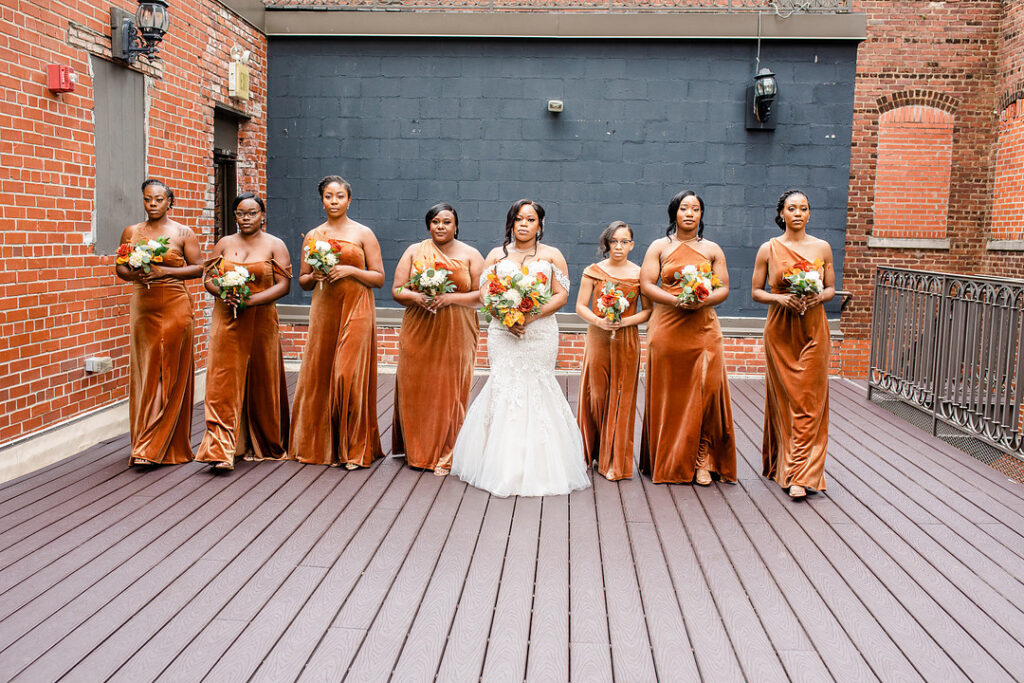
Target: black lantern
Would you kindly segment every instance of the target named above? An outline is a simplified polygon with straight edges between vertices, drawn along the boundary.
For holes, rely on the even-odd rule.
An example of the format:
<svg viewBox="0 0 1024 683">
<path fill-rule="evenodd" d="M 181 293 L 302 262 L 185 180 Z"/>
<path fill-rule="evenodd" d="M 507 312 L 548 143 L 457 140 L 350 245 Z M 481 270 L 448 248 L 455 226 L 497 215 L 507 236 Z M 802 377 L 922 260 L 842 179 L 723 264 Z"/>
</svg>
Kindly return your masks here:
<svg viewBox="0 0 1024 683">
<path fill-rule="evenodd" d="M 111 20 L 112 32 L 111 36 L 113 57 L 131 63 L 135 62 L 141 55 L 151 62 L 159 59 L 156 55 L 158 46 L 169 26 L 168 3 L 164 0 L 138 0 L 139 6 L 134 16 L 123 10 L 111 7 Z"/>
<path fill-rule="evenodd" d="M 761 68 L 755 76 L 754 82 L 748 89 L 746 107 L 746 129 L 755 129 L 772 130 L 776 127 L 772 111 L 772 106 L 778 92 L 778 85 L 773 72 L 767 68 Z"/>
</svg>

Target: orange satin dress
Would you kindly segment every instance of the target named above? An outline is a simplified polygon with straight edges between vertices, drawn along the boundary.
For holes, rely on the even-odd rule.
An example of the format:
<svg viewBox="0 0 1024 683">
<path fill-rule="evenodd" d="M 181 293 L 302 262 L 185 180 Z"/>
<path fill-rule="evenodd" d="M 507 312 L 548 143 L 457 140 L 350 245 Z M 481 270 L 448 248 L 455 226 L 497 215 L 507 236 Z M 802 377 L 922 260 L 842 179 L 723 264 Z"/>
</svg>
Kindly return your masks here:
<svg viewBox="0 0 1024 683">
<path fill-rule="evenodd" d="M 824 306 L 817 306 L 801 315 L 773 302 L 769 308 L 764 333 L 764 346 L 766 357 L 766 397 L 762 452 L 764 476 L 772 478 L 784 488 L 797 485 L 819 491 L 826 490 L 824 470 L 828 438 L 829 393 L 828 377 L 830 345 L 830 335 Z M 771 239 L 768 268 L 770 288 L 775 292 L 787 291 L 782 273 L 803 257 L 776 239 Z"/>
<path fill-rule="evenodd" d="M 288 416 L 288 397 L 276 304 L 272 303 L 245 308 L 234 315 L 231 308 L 218 297 L 213 307 L 206 381 L 205 411 L 207 430 L 196 457 L 197 461 L 213 463 L 224 462 L 233 464 L 235 456 L 251 451 L 255 459 L 281 459 L 287 456 Z M 276 278 L 291 278 L 291 273 L 272 260 L 256 262 L 236 262 L 217 257 L 207 262 L 207 270 L 227 271 L 238 265 L 244 266 L 256 279 L 248 285 L 253 295 L 274 286 Z"/>
<path fill-rule="evenodd" d="M 640 466 L 641 471 L 650 475 L 655 483 L 683 483 L 693 481 L 696 469 L 706 469 L 724 481 L 736 481 L 735 440 L 721 329 L 714 307 L 705 307 L 693 311 L 656 303 L 647 327 L 648 356 Z M 674 295 L 681 292 L 673 274 L 688 265 L 699 265 L 708 259 L 687 243 L 681 243 L 663 259 L 660 276 L 661 288 Z"/>
<path fill-rule="evenodd" d="M 141 459 L 153 464 L 179 464 L 191 461 L 193 456 L 190 440 L 194 385 L 193 335 L 194 331 L 193 302 L 184 280 L 171 277 L 163 277 L 146 284 L 134 281 L 130 304 L 130 358 L 129 399 L 131 450 L 130 462 Z M 187 265 L 182 253 L 173 247 L 164 254 L 163 265 L 178 267 Z M 128 240 L 133 244 L 143 238 L 136 229 Z"/>
<path fill-rule="evenodd" d="M 406 306 L 400 332 L 392 437 L 392 454 L 405 454 L 407 463 L 413 467 L 431 469 L 438 467 L 450 469 L 454 444 L 465 417 L 468 405 L 479 335 L 476 309 L 453 305 L 431 313 L 418 306 Z M 469 292 L 475 289 L 467 262 L 445 256 L 430 239 L 419 243 L 412 260 L 428 263 L 440 262 L 445 270 L 449 270 L 457 292 Z"/>
<path fill-rule="evenodd" d="M 289 457 L 307 464 L 369 466 L 374 459 L 383 455 L 377 419 L 377 359 L 374 298 L 371 289 L 351 276 L 333 283 L 324 281 L 313 289 L 313 299 L 310 309 L 308 334 L 294 399 L 289 440 Z M 360 245 L 340 240 L 339 264 L 365 269 L 365 256 Z M 307 243 L 329 238 L 318 228 L 307 235 Z"/>
<path fill-rule="evenodd" d="M 597 459 L 599 472 L 609 480 L 627 479 L 632 477 L 634 453 L 634 429 L 640 355 L 639 329 L 635 325 L 617 330 L 613 340 L 610 332 L 592 324 L 588 327 L 581 373 L 577 420 L 583 438 L 585 459 L 589 463 Z M 601 269 L 596 263 L 585 268 L 582 276 L 593 281 L 594 288 L 589 308 L 597 315 L 602 316 L 596 306 L 605 282 L 612 282 L 627 295 L 633 293 L 629 307 L 621 316 L 625 317 L 637 313 L 639 298 L 639 280 L 634 278 L 614 278 Z"/>
</svg>

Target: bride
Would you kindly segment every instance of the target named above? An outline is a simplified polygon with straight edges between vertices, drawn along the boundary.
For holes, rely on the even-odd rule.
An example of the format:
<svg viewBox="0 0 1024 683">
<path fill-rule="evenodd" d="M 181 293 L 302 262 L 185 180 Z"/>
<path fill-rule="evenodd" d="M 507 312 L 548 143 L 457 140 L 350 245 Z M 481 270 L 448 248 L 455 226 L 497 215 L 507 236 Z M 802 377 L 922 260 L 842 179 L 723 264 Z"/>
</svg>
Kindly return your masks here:
<svg viewBox="0 0 1024 683">
<path fill-rule="evenodd" d="M 507 214 L 503 246 L 492 250 L 485 261 L 484 278 L 490 271 L 501 277 L 526 267 L 531 275 L 544 274 L 553 294 L 538 314 L 510 328 L 493 319 L 488 329 L 487 345 L 491 374 L 485 386 L 470 407 L 454 447 L 452 473 L 468 483 L 500 497 L 512 495 L 535 496 L 565 494 L 591 485 L 585 460 L 581 435 L 569 406 L 554 376 L 558 344 L 558 328 L 553 314 L 566 303 L 570 286 L 565 259 L 558 249 L 540 243 L 543 232 L 544 209 L 538 203 L 523 198 L 514 203 Z"/>
</svg>

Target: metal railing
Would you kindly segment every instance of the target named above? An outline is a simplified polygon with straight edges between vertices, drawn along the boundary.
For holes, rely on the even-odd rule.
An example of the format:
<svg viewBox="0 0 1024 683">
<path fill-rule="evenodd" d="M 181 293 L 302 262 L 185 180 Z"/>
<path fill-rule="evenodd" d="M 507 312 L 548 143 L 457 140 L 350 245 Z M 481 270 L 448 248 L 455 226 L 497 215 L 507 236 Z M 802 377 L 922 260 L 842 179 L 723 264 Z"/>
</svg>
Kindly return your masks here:
<svg viewBox="0 0 1024 683">
<path fill-rule="evenodd" d="M 931 414 L 933 434 L 937 433 L 938 423 L 943 422 L 1006 453 L 1024 458 L 1024 370 L 1024 281 L 991 277 L 969 276 L 881 267 L 876 271 L 868 394 L 879 390 Z"/>
</svg>

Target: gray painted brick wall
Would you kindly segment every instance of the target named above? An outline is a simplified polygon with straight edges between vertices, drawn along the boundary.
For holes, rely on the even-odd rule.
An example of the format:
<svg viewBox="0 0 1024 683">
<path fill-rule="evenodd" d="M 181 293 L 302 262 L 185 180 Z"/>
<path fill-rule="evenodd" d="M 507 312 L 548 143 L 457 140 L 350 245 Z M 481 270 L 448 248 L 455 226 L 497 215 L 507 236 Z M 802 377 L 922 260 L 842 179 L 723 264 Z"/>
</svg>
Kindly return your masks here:
<svg viewBox="0 0 1024 683">
<path fill-rule="evenodd" d="M 406 245 L 426 237 L 422 216 L 436 201 L 450 201 L 460 213 L 460 237 L 485 253 L 502 240 L 504 216 L 511 202 L 523 196 L 538 200 L 547 210 L 545 241 L 563 250 L 576 283 L 583 268 L 598 259 L 595 241 L 610 220 L 627 220 L 637 232 L 633 260 L 640 262 L 649 242 L 665 233 L 667 200 L 680 189 L 694 189 L 706 199 L 706 236 L 725 247 L 732 284 L 730 299 L 719 309 L 723 315 L 763 316 L 764 308 L 750 302 L 750 273 L 758 244 L 779 233 L 773 222 L 775 200 L 785 187 L 805 188 L 812 203 L 811 231 L 832 243 L 840 285 L 843 265 L 856 43 L 814 42 L 764 43 L 761 62 L 776 72 L 780 89 L 775 132 L 749 132 L 744 129 L 743 100 L 754 69 L 753 41 L 619 41 L 360 39 L 271 39 L 269 51 L 268 204 L 270 229 L 287 240 L 297 261 L 301 234 L 324 219 L 315 184 L 324 174 L 339 173 L 353 184 L 352 217 L 372 227 L 381 243 L 389 283 L 376 296 L 381 305 L 393 305 L 389 292 L 394 268 Z M 556 116 L 545 110 L 548 99 L 563 99 L 566 111 Z M 311 295 L 295 287 L 288 303 L 308 303 Z"/>
</svg>

